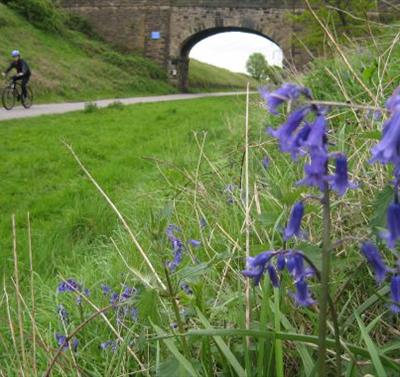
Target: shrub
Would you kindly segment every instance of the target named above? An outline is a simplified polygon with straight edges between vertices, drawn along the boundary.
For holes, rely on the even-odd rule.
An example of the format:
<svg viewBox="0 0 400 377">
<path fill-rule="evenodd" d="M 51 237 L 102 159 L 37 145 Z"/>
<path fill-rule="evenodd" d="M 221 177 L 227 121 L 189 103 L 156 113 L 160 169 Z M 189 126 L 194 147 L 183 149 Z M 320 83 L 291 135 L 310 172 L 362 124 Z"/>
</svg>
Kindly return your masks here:
<svg viewBox="0 0 400 377">
<path fill-rule="evenodd" d="M 69 12 L 63 12 L 64 17 L 65 19 L 64 23 L 66 27 L 72 30 L 80 32 L 87 35 L 91 37 L 100 38 L 94 30 L 92 26 L 88 21 L 88 20 L 81 16 L 75 13 Z"/>
<path fill-rule="evenodd" d="M 97 104 L 94 102 L 86 102 L 84 108 L 84 113 L 93 113 L 97 111 L 99 109 Z"/>
<path fill-rule="evenodd" d="M 0 0 L 0 1 L 16 11 L 23 16 L 30 22 L 39 28 L 50 31 L 62 32 L 64 29 L 64 22 L 62 14 L 57 9 L 53 1 L 51 0 Z"/>
</svg>

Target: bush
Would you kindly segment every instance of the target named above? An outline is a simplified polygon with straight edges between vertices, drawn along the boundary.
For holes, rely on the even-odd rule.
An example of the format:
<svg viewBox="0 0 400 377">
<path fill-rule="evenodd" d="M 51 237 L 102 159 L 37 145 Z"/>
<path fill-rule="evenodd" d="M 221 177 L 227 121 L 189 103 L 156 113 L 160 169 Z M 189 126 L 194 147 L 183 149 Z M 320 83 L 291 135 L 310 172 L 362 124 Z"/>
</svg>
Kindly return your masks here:
<svg viewBox="0 0 400 377">
<path fill-rule="evenodd" d="M 99 108 L 97 104 L 94 102 L 86 102 L 84 106 L 84 113 L 93 113 L 100 109 Z"/>
<path fill-rule="evenodd" d="M 87 35 L 91 37 L 99 38 L 97 34 L 94 30 L 92 26 L 88 21 L 88 20 L 81 16 L 77 14 L 70 12 L 63 12 L 65 19 L 64 23 L 67 28 L 76 31 L 80 32 Z"/>
<path fill-rule="evenodd" d="M 64 29 L 64 22 L 62 14 L 57 9 L 52 0 L 0 0 L 0 1 L 16 11 L 23 16 L 30 22 L 39 28 L 50 31 L 62 32 Z"/>
</svg>

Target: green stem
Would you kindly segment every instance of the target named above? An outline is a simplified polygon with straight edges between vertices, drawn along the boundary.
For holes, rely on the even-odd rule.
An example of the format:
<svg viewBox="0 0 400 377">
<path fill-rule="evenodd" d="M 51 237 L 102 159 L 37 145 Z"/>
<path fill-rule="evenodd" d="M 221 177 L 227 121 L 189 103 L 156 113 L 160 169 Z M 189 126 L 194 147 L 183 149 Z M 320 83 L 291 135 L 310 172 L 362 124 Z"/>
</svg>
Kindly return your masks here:
<svg viewBox="0 0 400 377">
<path fill-rule="evenodd" d="M 330 194 L 328 185 L 326 182 L 324 189 L 322 202 L 323 210 L 323 236 L 322 259 L 321 283 L 319 303 L 320 307 L 319 322 L 319 339 L 318 362 L 318 371 L 320 377 L 326 377 L 326 354 L 327 320 L 328 310 L 329 288 L 331 249 L 331 241 L 330 236 L 331 230 L 330 207 Z"/>
<path fill-rule="evenodd" d="M 179 309 L 176 299 L 174 291 L 171 284 L 170 275 L 167 267 L 165 266 L 164 268 L 166 277 L 168 294 L 171 301 L 180 334 L 184 334 L 184 328 Z M 186 337 L 182 336 L 181 339 L 182 343 L 183 351 L 186 357 L 189 359 L 190 354 L 189 353 L 189 349 Z"/>
<path fill-rule="evenodd" d="M 283 356 L 282 340 L 275 338 L 275 361 L 276 377 L 284 377 Z M 278 288 L 274 288 L 274 304 L 275 302 L 274 328 L 275 332 L 279 333 L 281 329 L 280 325 L 281 321 L 280 310 L 280 296 L 279 298 L 280 293 Z"/>
<path fill-rule="evenodd" d="M 336 359 L 336 377 L 340 377 L 342 368 L 341 367 L 342 363 L 341 362 L 342 346 L 340 340 L 340 330 L 338 322 L 338 317 L 335 305 L 330 295 L 328 295 L 328 303 L 331 313 L 334 330 L 335 341 Z M 303 256 L 307 263 L 314 269 L 317 278 L 320 283 L 321 281 L 321 275 L 317 268 L 310 258 L 305 255 Z"/>
</svg>

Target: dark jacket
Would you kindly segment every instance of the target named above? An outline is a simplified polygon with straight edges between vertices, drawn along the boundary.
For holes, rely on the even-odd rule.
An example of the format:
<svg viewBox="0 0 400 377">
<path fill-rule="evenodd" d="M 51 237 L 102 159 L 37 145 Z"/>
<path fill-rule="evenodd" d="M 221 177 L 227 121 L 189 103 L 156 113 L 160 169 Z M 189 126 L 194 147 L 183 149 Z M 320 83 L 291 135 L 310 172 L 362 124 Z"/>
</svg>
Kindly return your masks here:
<svg viewBox="0 0 400 377">
<path fill-rule="evenodd" d="M 16 69 L 17 73 L 23 73 L 23 75 L 30 75 L 31 73 L 30 69 L 28 65 L 23 59 L 18 59 L 20 60 L 14 61 L 9 65 L 9 66 L 5 72 L 6 74 L 10 72 L 12 69 Z"/>
</svg>

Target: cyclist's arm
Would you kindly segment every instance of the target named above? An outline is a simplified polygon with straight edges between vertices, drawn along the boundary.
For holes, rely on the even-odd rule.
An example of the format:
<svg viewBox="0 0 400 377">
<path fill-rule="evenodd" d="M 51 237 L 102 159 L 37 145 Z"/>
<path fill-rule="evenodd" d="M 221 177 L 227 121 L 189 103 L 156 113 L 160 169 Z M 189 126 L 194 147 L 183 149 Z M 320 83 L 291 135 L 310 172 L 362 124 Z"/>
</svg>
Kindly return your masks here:
<svg viewBox="0 0 400 377">
<path fill-rule="evenodd" d="M 4 76 L 8 74 L 14 67 L 14 63 L 11 63 L 9 66 L 3 73 Z"/>
</svg>

